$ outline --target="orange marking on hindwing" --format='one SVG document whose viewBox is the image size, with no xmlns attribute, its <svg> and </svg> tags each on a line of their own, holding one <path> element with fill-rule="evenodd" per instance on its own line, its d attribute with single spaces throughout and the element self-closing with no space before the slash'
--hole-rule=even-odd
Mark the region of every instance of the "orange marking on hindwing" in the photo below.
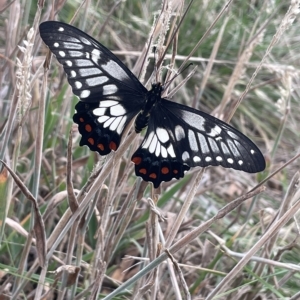
<svg viewBox="0 0 300 300">
<path fill-rule="evenodd" d="M 161 169 L 161 173 L 164 174 L 168 174 L 169 172 L 170 171 L 168 167 L 164 167 Z"/>
<path fill-rule="evenodd" d="M 102 151 L 104 151 L 104 145 L 102 144 L 98 144 L 97 147 Z"/>
<path fill-rule="evenodd" d="M 155 173 L 151 173 L 149 176 L 150 178 L 155 179 L 157 178 L 157 175 Z"/>
<path fill-rule="evenodd" d="M 139 170 L 139 173 L 146 175 L 147 174 L 147 170 L 144 168 L 143 168 Z"/>
<path fill-rule="evenodd" d="M 93 138 L 89 138 L 88 141 L 91 145 L 94 145 L 95 142 Z"/>
<path fill-rule="evenodd" d="M 85 129 L 87 132 L 91 132 L 92 131 L 92 127 L 88 124 L 85 125 Z"/>
<path fill-rule="evenodd" d="M 137 165 L 139 165 L 140 164 L 142 160 L 141 157 L 133 157 L 132 160 L 133 163 Z"/>
<path fill-rule="evenodd" d="M 109 147 L 110 149 L 115 151 L 117 148 L 117 146 L 115 142 L 111 141 L 109 144 Z"/>
</svg>

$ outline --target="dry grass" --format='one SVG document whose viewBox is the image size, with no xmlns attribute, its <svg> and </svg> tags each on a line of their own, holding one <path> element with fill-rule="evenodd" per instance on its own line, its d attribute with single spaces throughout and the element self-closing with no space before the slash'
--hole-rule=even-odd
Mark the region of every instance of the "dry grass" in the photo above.
<svg viewBox="0 0 300 300">
<path fill-rule="evenodd" d="M 189 3 L 144 1 L 113 2 L 109 1 L 65 2 L 32 4 L 15 0 L 1 5 L 0 34 L 0 158 L 7 165 L 0 172 L 0 273 L 1 279 L 0 294 L 3 299 L 264 299 L 297 299 L 299 292 L 299 231 L 298 212 L 300 204 L 298 162 L 299 141 L 299 24 L 298 19 L 299 3 L 284 4 L 280 1 L 238 1 L 228 2 L 195 0 L 187 11 Z M 73 95 L 61 67 L 53 57 L 49 70 L 43 67 L 47 50 L 42 43 L 37 29 L 40 22 L 53 18 L 70 23 L 84 30 L 116 53 L 146 85 L 156 80 L 166 82 L 183 68 L 186 60 L 198 66 L 196 70 L 187 67 L 171 84 L 167 92 L 171 95 L 180 87 L 173 100 L 201 109 L 228 121 L 258 144 L 265 156 L 268 166 L 264 172 L 254 175 L 221 168 L 193 169 L 182 180 L 163 183 L 158 191 L 135 176 L 130 158 L 142 138 L 131 131 L 116 153 L 101 157 L 78 145 L 80 137 L 72 118 L 77 100 Z M 154 44 L 157 48 L 157 72 L 153 78 L 153 61 L 150 49 Z"/>
</svg>

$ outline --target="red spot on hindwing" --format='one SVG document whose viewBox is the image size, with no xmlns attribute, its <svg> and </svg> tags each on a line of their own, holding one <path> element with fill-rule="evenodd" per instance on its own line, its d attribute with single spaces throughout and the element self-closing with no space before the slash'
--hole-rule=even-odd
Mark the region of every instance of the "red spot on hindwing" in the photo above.
<svg viewBox="0 0 300 300">
<path fill-rule="evenodd" d="M 174 169 L 176 170 L 173 170 L 174 175 L 175 174 L 178 174 L 178 170 Z"/>
<path fill-rule="evenodd" d="M 103 150 L 105 149 L 103 144 L 98 144 L 97 146 L 101 151 L 105 151 Z"/>
<path fill-rule="evenodd" d="M 155 179 L 157 178 L 157 175 L 155 173 L 151 173 L 149 176 L 150 178 Z"/>
<path fill-rule="evenodd" d="M 85 129 L 87 132 L 91 132 L 92 131 L 92 127 L 88 124 L 85 125 Z"/>
<path fill-rule="evenodd" d="M 95 142 L 93 138 L 89 138 L 88 141 L 91 145 L 94 145 Z"/>
<path fill-rule="evenodd" d="M 140 164 L 142 160 L 141 157 L 133 157 L 132 160 L 133 163 L 137 165 L 139 165 Z"/>
<path fill-rule="evenodd" d="M 117 146 L 115 142 L 111 141 L 109 144 L 109 148 L 112 150 L 116 151 L 117 150 Z"/>
<path fill-rule="evenodd" d="M 164 167 L 161 169 L 161 173 L 165 175 L 166 174 L 168 174 L 170 170 L 169 169 L 168 167 Z"/>
<path fill-rule="evenodd" d="M 147 174 L 147 170 L 144 168 L 143 168 L 139 170 L 139 173 L 146 175 Z"/>
<path fill-rule="evenodd" d="M 79 121 L 83 123 L 84 122 L 84 118 L 80 117 L 79 120 Z"/>
</svg>

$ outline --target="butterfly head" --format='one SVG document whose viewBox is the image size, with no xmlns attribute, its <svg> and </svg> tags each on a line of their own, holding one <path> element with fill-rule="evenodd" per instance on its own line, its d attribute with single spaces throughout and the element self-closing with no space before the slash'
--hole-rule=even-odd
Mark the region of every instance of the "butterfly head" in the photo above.
<svg viewBox="0 0 300 300">
<path fill-rule="evenodd" d="M 152 94 L 157 95 L 155 96 L 160 97 L 162 92 L 163 92 L 164 88 L 164 86 L 160 83 L 153 83 L 152 86 L 151 90 L 149 92 Z"/>
</svg>

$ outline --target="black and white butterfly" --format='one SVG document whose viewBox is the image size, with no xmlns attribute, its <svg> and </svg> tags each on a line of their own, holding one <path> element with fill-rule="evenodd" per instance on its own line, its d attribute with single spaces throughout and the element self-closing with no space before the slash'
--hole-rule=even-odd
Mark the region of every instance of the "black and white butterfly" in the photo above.
<svg viewBox="0 0 300 300">
<path fill-rule="evenodd" d="M 190 167 L 222 166 L 251 173 L 259 172 L 265 169 L 265 159 L 255 144 L 240 132 L 218 119 L 201 111 L 161 98 L 163 87 L 160 83 L 153 84 L 151 90 L 147 90 L 136 77 L 113 53 L 87 34 L 72 26 L 59 22 L 49 21 L 40 24 L 40 34 L 42 39 L 63 66 L 74 94 L 82 100 L 76 105 L 76 112 L 72 120 L 79 125 L 79 132 L 83 135 L 79 145 L 86 145 L 93 151 L 98 151 L 102 156 L 118 149 L 124 130 L 131 120 L 136 117 L 135 124 L 135 130 L 138 134 L 144 127 L 148 126 L 143 142 L 133 155 L 131 160 L 135 165 L 135 173 L 146 181 L 151 181 L 156 189 L 164 181 L 169 181 L 173 178 L 181 178 Z"/>
</svg>

